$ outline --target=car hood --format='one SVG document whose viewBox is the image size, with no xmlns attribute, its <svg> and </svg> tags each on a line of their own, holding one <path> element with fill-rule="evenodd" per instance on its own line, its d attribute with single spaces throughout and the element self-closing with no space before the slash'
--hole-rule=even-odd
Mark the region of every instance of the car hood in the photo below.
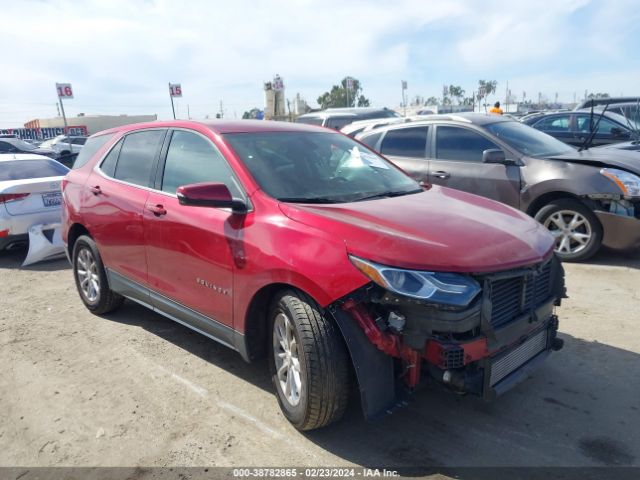
<svg viewBox="0 0 640 480">
<path fill-rule="evenodd" d="M 429 191 L 392 198 L 339 204 L 319 205 L 282 203 L 280 207 L 284 214 L 293 220 L 318 228 L 330 236 L 344 241 L 348 253 L 386 265 L 412 269 L 459 272 L 487 272 L 500 271 L 541 262 L 551 254 L 554 240 L 545 228 L 520 211 L 485 198 L 446 188 L 433 186 Z"/>
<path fill-rule="evenodd" d="M 587 164 L 600 167 L 609 167 L 620 168 L 636 174 L 640 174 L 640 153 L 635 151 L 611 148 L 596 147 L 587 150 L 571 152 L 561 155 L 551 157 L 551 159 Z"/>
<path fill-rule="evenodd" d="M 640 151 L 640 141 L 630 141 L 628 142 L 616 143 L 603 146 L 595 148 L 599 149 L 616 149 L 634 151 Z"/>
</svg>

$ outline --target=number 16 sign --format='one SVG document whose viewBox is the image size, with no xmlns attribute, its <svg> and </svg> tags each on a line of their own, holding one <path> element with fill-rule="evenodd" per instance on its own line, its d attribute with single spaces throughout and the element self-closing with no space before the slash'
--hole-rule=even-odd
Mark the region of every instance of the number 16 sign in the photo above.
<svg viewBox="0 0 640 480">
<path fill-rule="evenodd" d="M 67 83 L 56 83 L 56 87 L 58 96 L 60 98 L 64 98 L 73 99 L 73 93 L 71 84 Z"/>
</svg>

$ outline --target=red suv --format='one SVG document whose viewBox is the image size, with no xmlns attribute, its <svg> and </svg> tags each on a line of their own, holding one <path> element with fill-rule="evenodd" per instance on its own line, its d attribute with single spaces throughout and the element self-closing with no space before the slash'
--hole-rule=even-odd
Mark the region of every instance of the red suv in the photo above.
<svg viewBox="0 0 640 480">
<path fill-rule="evenodd" d="M 91 136 L 63 183 L 63 233 L 80 297 L 89 310 L 100 315 L 116 309 L 126 297 L 238 351 L 248 362 L 268 357 L 278 400 L 285 416 L 301 431 L 325 426 L 341 417 L 346 407 L 352 382 L 357 382 L 366 418 L 378 417 L 405 402 L 405 394 L 424 380 L 441 384 L 458 393 L 472 393 L 490 400 L 523 379 L 550 351 L 561 348 L 554 309 L 564 295 L 563 270 L 553 254 L 554 240 L 543 227 L 524 214 L 503 204 L 451 189 L 418 184 L 378 154 L 345 135 L 318 127 L 288 123 L 249 121 L 207 123 L 176 121 L 123 126 Z"/>
</svg>

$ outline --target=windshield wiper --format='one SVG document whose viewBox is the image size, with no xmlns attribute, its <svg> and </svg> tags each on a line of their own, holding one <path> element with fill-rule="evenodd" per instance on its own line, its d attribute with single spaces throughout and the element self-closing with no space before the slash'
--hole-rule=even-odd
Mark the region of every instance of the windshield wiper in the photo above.
<svg viewBox="0 0 640 480">
<path fill-rule="evenodd" d="M 412 194 L 423 192 L 423 189 L 414 189 L 416 190 L 402 191 L 391 191 L 379 193 L 354 199 L 354 201 L 361 201 L 379 198 L 388 198 L 395 197 Z"/>
<path fill-rule="evenodd" d="M 343 203 L 338 200 L 326 197 L 280 197 L 277 201 L 283 202 L 298 203 L 321 204 L 326 204 Z"/>
</svg>

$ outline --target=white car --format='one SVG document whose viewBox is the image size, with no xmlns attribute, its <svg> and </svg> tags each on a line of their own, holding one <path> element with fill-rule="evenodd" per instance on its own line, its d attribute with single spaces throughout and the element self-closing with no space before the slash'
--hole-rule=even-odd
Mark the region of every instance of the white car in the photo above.
<svg viewBox="0 0 640 480">
<path fill-rule="evenodd" d="M 45 148 L 49 148 L 55 151 L 58 155 L 62 156 L 80 152 L 88 137 L 80 136 L 74 136 L 60 135 L 51 139 L 45 141 L 39 146 Z"/>
<path fill-rule="evenodd" d="M 0 154 L 0 251 L 22 244 L 26 244 L 29 239 L 29 229 L 34 225 L 60 224 L 61 219 L 61 182 L 69 169 L 55 160 L 44 156 L 33 154 Z M 45 235 L 54 233 L 45 231 Z"/>
</svg>

